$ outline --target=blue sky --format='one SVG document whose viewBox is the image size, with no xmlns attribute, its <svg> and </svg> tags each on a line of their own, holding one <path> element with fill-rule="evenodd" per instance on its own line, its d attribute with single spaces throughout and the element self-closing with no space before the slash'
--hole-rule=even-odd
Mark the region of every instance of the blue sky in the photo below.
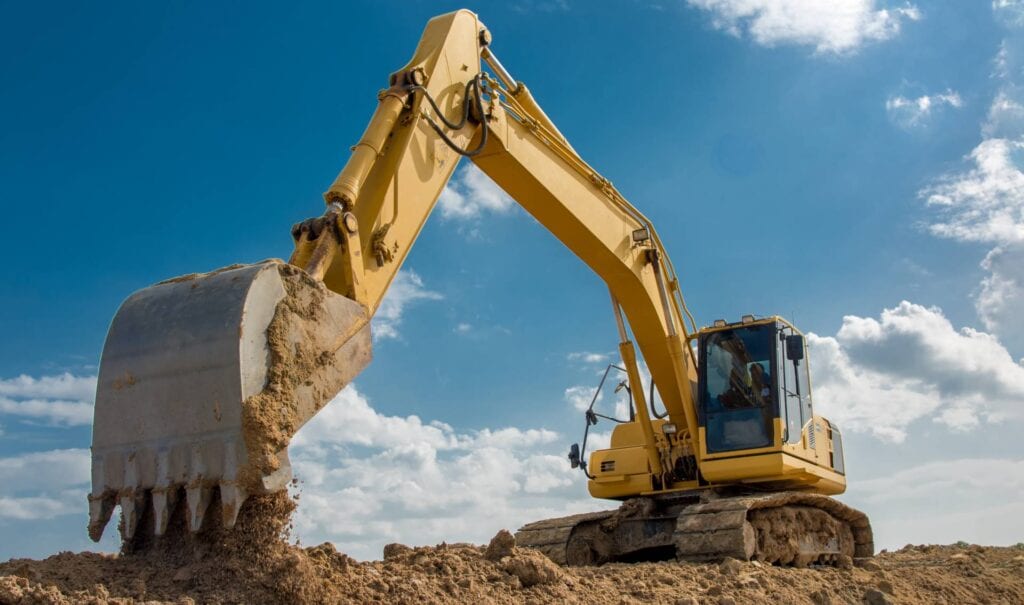
<svg viewBox="0 0 1024 605">
<path fill-rule="evenodd" d="M 1024 270 L 1024 5 L 1018 0 L 975 2 L 796 1 L 552 2 L 536 0 L 470 4 L 493 33 L 495 53 L 526 84 L 576 149 L 654 221 L 681 275 L 683 291 L 700 324 L 749 313 L 786 315 L 812 336 L 812 368 L 817 408 L 847 428 L 848 500 L 871 514 L 882 547 L 929 541 L 1024 541 L 1024 522 L 1002 531 L 991 518 L 1024 515 L 1024 453 L 1018 440 L 1024 408 Z M 445 2 L 332 2 L 295 5 L 185 3 L 3 4 L 0 26 L 0 192 L 5 218 L 0 227 L 0 310 L 0 558 L 84 548 L 92 387 L 105 331 L 118 304 L 133 291 L 170 276 L 290 254 L 289 225 L 321 211 L 320 198 L 374 109 L 375 93 L 412 52 L 427 18 L 462 6 Z M 593 386 L 617 341 L 604 286 L 581 263 L 471 167 L 463 166 L 425 228 L 377 322 L 375 361 L 299 438 L 293 452 L 304 492 L 298 528 L 305 543 L 330 540 L 359 558 L 376 557 L 383 543 L 484 540 L 498 529 L 552 514 L 599 507 L 561 457 L 583 426 L 572 399 Z M 335 519 L 342 500 L 352 509 L 346 524 Z M 417 493 L 417 505 L 388 496 Z"/>
</svg>

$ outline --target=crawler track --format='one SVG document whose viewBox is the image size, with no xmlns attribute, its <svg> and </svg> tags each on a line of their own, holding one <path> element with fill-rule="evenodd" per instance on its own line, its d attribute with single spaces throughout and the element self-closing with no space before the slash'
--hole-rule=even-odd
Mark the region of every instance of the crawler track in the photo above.
<svg viewBox="0 0 1024 605">
<path fill-rule="evenodd" d="M 528 524 L 519 529 L 515 534 L 516 544 L 539 550 L 556 563 L 563 565 L 568 565 L 567 548 L 573 530 L 582 525 L 597 524 L 614 516 L 617 511 L 602 511 L 544 520 Z"/>
<path fill-rule="evenodd" d="M 813 562 L 836 563 L 841 555 L 849 557 L 871 557 L 874 551 L 872 531 L 866 515 L 827 496 L 794 492 L 724 498 L 684 508 L 678 520 L 675 535 L 677 558 L 694 561 L 716 560 L 729 557 L 745 560 L 755 559 L 777 564 L 802 566 Z"/>
<path fill-rule="evenodd" d="M 871 527 L 866 515 L 827 496 L 797 492 L 724 496 L 708 492 L 698 497 L 668 499 L 638 498 L 625 502 L 620 509 L 540 521 L 523 526 L 516 534 L 518 544 L 538 549 L 557 563 L 564 565 L 593 565 L 613 561 L 658 560 L 675 558 L 690 561 L 712 561 L 730 557 L 742 560 L 759 560 L 780 565 L 837 564 L 845 558 L 873 556 L 874 547 Z"/>
</svg>

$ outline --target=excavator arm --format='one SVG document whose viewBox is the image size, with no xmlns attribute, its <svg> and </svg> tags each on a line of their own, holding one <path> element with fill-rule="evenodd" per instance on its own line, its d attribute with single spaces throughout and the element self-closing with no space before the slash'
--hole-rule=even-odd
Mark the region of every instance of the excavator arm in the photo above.
<svg viewBox="0 0 1024 605">
<path fill-rule="evenodd" d="M 491 51 L 489 32 L 472 12 L 462 10 L 430 20 L 412 60 L 391 77 L 391 87 L 380 93 L 378 108 L 348 161 L 324 197 L 328 205 L 338 207 L 341 245 L 324 272 L 324 282 L 330 289 L 365 305 L 372 312 L 377 308 L 461 157 L 465 155 L 607 283 L 619 328 L 622 356 L 632 383 L 640 384 L 635 350 L 625 328 L 630 327 L 672 422 L 681 428 L 696 426 L 693 401 L 694 364 L 686 346 L 685 312 L 673 267 L 652 224 L 614 188 L 613 184 L 583 161 L 537 104 L 526 85 L 513 79 Z M 306 234 L 320 230 L 300 230 L 293 263 L 303 265 L 317 245 Z M 652 434 L 647 436 L 651 468 L 656 474 L 661 465 Z M 648 415 L 643 389 L 634 389 L 634 399 L 641 418 Z"/>
</svg>

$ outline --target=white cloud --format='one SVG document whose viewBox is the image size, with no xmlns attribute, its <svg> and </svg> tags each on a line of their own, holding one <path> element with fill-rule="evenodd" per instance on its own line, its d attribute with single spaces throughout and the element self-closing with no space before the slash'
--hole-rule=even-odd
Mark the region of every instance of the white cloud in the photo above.
<svg viewBox="0 0 1024 605">
<path fill-rule="evenodd" d="M 1024 36 L 1016 28 L 1024 25 L 1024 2 L 1009 2 L 1005 1 L 992 3 L 996 19 L 1008 30 L 1007 35 L 1000 44 L 999 50 L 993 62 L 995 69 L 992 75 L 999 83 L 999 89 L 990 107 L 987 119 L 982 128 L 983 135 L 988 138 L 1006 138 L 1010 139 L 1024 137 Z"/>
<path fill-rule="evenodd" d="M 373 410 L 368 401 L 354 386 L 349 386 L 340 393 L 306 426 L 293 438 L 293 444 L 299 446 L 311 446 L 323 444 L 354 445 L 367 447 L 390 448 L 416 443 L 423 444 L 434 450 L 463 450 L 478 447 L 509 447 L 513 445 L 529 447 L 552 442 L 557 438 L 557 433 L 543 429 L 532 429 L 524 431 L 512 428 L 496 430 L 485 429 L 470 433 L 457 433 L 450 425 L 437 421 L 425 423 L 416 415 L 404 417 L 382 415 Z"/>
<path fill-rule="evenodd" d="M 453 331 L 459 334 L 467 334 L 471 332 L 474 326 L 466 322 L 461 322 L 456 325 Z"/>
<path fill-rule="evenodd" d="M 996 56 L 993 60 L 993 64 L 995 69 L 991 77 L 1002 79 L 1010 77 L 1011 70 L 1010 63 L 1010 49 L 1006 40 L 1004 39 Z"/>
<path fill-rule="evenodd" d="M 874 0 L 687 0 L 690 5 L 711 12 L 714 26 L 738 36 L 745 32 L 761 45 L 770 46 L 789 44 L 813 46 L 818 53 L 848 53 L 856 50 L 868 42 L 886 40 L 898 34 L 904 20 L 920 20 L 921 12 L 909 3 L 893 9 L 882 7 Z"/>
<path fill-rule="evenodd" d="M 465 163 L 446 186 L 438 200 L 443 218 L 465 220 L 478 218 L 485 213 L 505 214 L 515 206 L 515 202 L 476 166 L 470 163 Z"/>
<path fill-rule="evenodd" d="M 920 195 L 926 198 L 928 204 L 941 212 L 941 220 L 930 225 L 931 232 L 936 235 L 964 241 L 1007 243 L 1024 241 L 1024 173 L 1020 167 L 1024 162 L 1024 140 L 988 139 L 977 146 L 968 157 L 974 162 L 974 169 L 940 178 L 936 185 L 922 190 Z"/>
<path fill-rule="evenodd" d="M 442 423 L 424 424 L 417 416 L 397 417 L 379 415 L 370 407 L 368 401 L 351 385 L 340 393 L 294 437 L 292 445 L 299 446 L 333 442 L 356 445 L 389 447 L 402 445 L 413 441 L 425 443 L 434 449 L 451 449 L 455 447 L 455 436 L 451 427 Z"/>
<path fill-rule="evenodd" d="M 89 402 L 73 401 L 32 399 L 28 400 L 16 400 L 0 397 L 0 414 L 4 414 L 42 420 L 49 424 L 61 426 L 81 426 L 91 424 L 93 415 L 93 404 Z"/>
<path fill-rule="evenodd" d="M 17 490 L 60 489 L 67 487 L 79 485 L 89 482 L 91 463 L 89 449 L 61 449 L 27 453 L 0 459 L 0 494 L 10 494 Z"/>
<path fill-rule="evenodd" d="M 76 497 L 69 497 L 59 498 L 45 496 L 41 497 L 23 497 L 17 498 L 0 496 L 0 519 L 6 518 L 23 521 L 49 519 L 82 511 L 85 491 L 71 495 Z"/>
<path fill-rule="evenodd" d="M 1024 1 L 1020 0 L 993 0 L 992 6 L 997 18 L 1010 27 L 1014 27 L 1024 25 Z"/>
<path fill-rule="evenodd" d="M 68 373 L 59 375 L 36 378 L 24 375 L 9 379 L 0 379 L 0 414 L 27 418 L 59 426 L 78 426 L 91 424 L 93 414 L 93 402 L 96 386 L 96 376 L 75 376 Z"/>
<path fill-rule="evenodd" d="M 1001 136 L 1006 137 L 1019 137 L 1024 136 L 1024 101 L 1024 91 L 1020 90 L 1007 84 L 997 95 L 990 106 L 986 122 L 982 125 L 982 133 L 989 137 Z"/>
<path fill-rule="evenodd" d="M 604 353 L 598 353 L 583 351 L 581 352 L 572 352 L 567 355 L 567 359 L 570 361 L 576 361 L 593 364 L 601 364 L 606 363 L 609 359 L 609 355 Z"/>
<path fill-rule="evenodd" d="M 815 409 L 843 429 L 871 433 L 878 438 L 894 442 L 902 442 L 906 437 L 907 426 L 912 422 L 933 412 L 939 403 L 934 391 L 906 381 L 892 382 L 885 373 L 872 371 L 853 362 L 834 337 L 821 337 L 809 332 L 807 337 L 810 348 Z"/>
<path fill-rule="evenodd" d="M 85 505 L 86 486 L 90 480 L 90 455 L 87 449 L 65 449 L 28 453 L 0 459 L 0 519 L 6 518 L 19 520 L 48 519 L 63 515 L 83 512 Z"/>
<path fill-rule="evenodd" d="M 578 411 L 586 411 L 590 406 L 597 388 L 583 385 L 575 385 L 565 389 L 563 396 L 565 401 Z M 598 404 L 603 398 L 603 391 L 598 398 Z"/>
<path fill-rule="evenodd" d="M 1014 139 L 991 138 L 983 141 L 969 155 L 975 167 L 964 172 L 945 175 L 936 184 L 919 192 L 929 205 L 939 211 L 939 218 L 928 227 L 934 235 L 960 241 L 996 244 L 980 264 L 989 274 L 983 278 L 975 297 L 975 307 L 986 328 L 999 336 L 1001 340 L 1019 354 L 1024 350 L 1024 325 L 1019 318 L 1024 311 L 1024 272 L 1021 268 L 1024 263 L 1024 138 Z"/>
<path fill-rule="evenodd" d="M 425 423 L 415 416 L 404 417 L 380 415 L 354 387 L 348 387 L 298 433 L 290 449 L 302 493 L 296 519 L 296 533 L 305 543 L 333 540 L 342 550 L 360 558 L 379 558 L 384 543 L 430 544 L 457 541 L 485 542 L 500 528 L 514 529 L 531 520 L 602 508 L 602 503 L 588 498 L 581 473 L 569 467 L 559 435 L 549 430 L 508 428 L 460 432 L 441 422 Z"/>
<path fill-rule="evenodd" d="M 880 319 L 846 316 L 835 338 L 809 334 L 815 403 L 819 410 L 842 427 L 870 433 L 882 439 L 897 442 L 905 440 L 909 424 L 922 419 L 930 419 L 957 430 L 969 430 L 984 420 L 990 422 L 1024 416 L 1024 366 L 1016 362 L 994 336 L 968 328 L 956 330 L 937 308 L 928 308 L 904 301 L 895 308 L 883 310 Z"/>
<path fill-rule="evenodd" d="M 428 290 L 419 275 L 410 270 L 401 270 L 392 282 L 372 321 L 372 328 L 374 339 L 399 338 L 399 330 L 405 309 L 410 305 L 421 300 L 439 300 L 443 298 L 441 294 Z"/>
<path fill-rule="evenodd" d="M 36 378 L 25 375 L 10 379 L 0 379 L 0 396 L 24 398 L 69 399 L 82 401 L 93 400 L 96 388 L 96 376 L 75 376 L 66 372 L 59 375 Z"/>
<path fill-rule="evenodd" d="M 892 119 L 903 128 L 912 128 L 924 124 L 933 113 L 944 106 L 959 108 L 963 106 L 963 102 L 959 94 L 951 89 L 945 92 L 929 95 L 924 95 L 914 98 L 909 98 L 902 96 L 893 96 L 886 100 L 886 109 Z"/>
<path fill-rule="evenodd" d="M 871 513 L 877 547 L 893 549 L 906 543 L 941 544 L 963 540 L 973 543 L 995 545 L 1007 545 L 1019 542 L 1024 532 L 1024 459 L 977 459 L 943 460 L 900 470 L 887 476 L 851 482 L 848 496 L 859 507 Z"/>
<path fill-rule="evenodd" d="M 1024 290 L 1024 244 L 1011 244 L 997 247 L 988 253 L 981 265 L 989 274 L 982 282 L 975 300 L 975 305 L 979 315 L 987 329 L 998 334 L 1003 342 L 1016 351 L 1024 351 Z"/>
</svg>

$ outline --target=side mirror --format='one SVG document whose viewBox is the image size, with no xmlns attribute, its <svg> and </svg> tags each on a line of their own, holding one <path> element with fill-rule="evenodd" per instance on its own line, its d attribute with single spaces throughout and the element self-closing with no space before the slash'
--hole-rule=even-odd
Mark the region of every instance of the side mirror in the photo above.
<svg viewBox="0 0 1024 605">
<path fill-rule="evenodd" d="M 787 358 L 793 361 L 799 361 L 804 359 L 804 336 L 797 334 L 785 336 Z"/>
<path fill-rule="evenodd" d="M 578 444 L 575 443 L 571 445 L 570 450 L 568 457 L 572 468 L 575 469 L 580 467 L 581 460 L 580 457 L 580 449 Z"/>
</svg>

